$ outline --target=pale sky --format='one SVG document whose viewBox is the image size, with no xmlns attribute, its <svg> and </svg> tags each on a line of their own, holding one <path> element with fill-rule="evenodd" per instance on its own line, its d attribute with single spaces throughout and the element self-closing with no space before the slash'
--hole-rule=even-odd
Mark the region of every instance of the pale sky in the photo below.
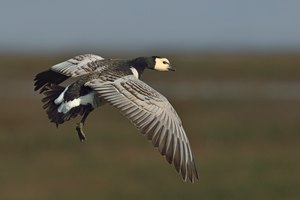
<svg viewBox="0 0 300 200">
<path fill-rule="evenodd" d="M 0 0 L 0 52 L 26 52 L 30 51 L 51 52 L 70 50 L 75 51 L 94 50 L 127 51 L 144 49 L 183 51 L 193 50 L 230 49 L 300 49 L 300 0 L 184 0 L 154 0 L 150 1 L 134 0 L 125 1 L 105 0 L 53 0 L 49 1 L 43 0 Z"/>
</svg>

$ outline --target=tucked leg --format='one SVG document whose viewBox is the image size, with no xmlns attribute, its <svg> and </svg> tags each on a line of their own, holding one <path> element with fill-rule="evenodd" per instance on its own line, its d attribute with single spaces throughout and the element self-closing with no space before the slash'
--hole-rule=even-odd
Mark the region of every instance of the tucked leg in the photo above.
<svg viewBox="0 0 300 200">
<path fill-rule="evenodd" d="M 84 113 L 84 115 L 80 122 L 80 123 L 77 124 L 76 128 L 78 135 L 80 141 L 83 142 L 86 140 L 86 137 L 83 131 L 83 127 L 85 123 L 85 121 L 87 117 L 89 114 L 93 109 L 92 108 L 90 109 Z"/>
</svg>

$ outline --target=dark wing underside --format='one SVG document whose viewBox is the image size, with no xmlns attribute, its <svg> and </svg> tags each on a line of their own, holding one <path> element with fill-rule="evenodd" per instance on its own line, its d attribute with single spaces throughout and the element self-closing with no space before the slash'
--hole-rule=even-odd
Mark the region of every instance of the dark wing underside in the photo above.
<svg viewBox="0 0 300 200">
<path fill-rule="evenodd" d="M 62 62 L 51 67 L 50 69 L 37 74 L 34 80 L 35 91 L 41 89 L 40 93 L 44 91 L 46 87 L 44 86 L 48 86 L 52 84 L 59 84 L 71 77 L 77 77 L 88 74 L 96 70 L 101 70 L 101 67 L 105 67 L 103 66 L 99 66 L 97 62 L 97 61 L 102 60 L 103 60 L 103 58 L 97 55 L 90 54 L 86 54 L 84 55 L 80 55 L 63 62 Z"/>
<path fill-rule="evenodd" d="M 192 182 L 196 179 L 198 179 L 198 176 L 194 160 L 189 142 L 184 130 L 180 119 L 174 109 L 165 97 L 140 80 L 131 75 L 129 75 L 111 82 L 104 82 L 100 79 L 96 79 L 86 83 L 86 85 L 90 87 L 98 93 L 100 98 L 102 98 L 114 107 L 116 108 L 134 124 L 152 143 L 166 159 L 169 163 L 174 165 L 178 173 L 180 173 L 185 181 L 188 179 Z"/>
<path fill-rule="evenodd" d="M 61 74 L 51 70 L 47 70 L 42 72 L 38 74 L 37 74 L 34 80 L 35 81 L 34 86 L 35 86 L 34 89 L 36 91 L 50 84 L 59 84 L 63 82 L 64 81 L 69 78 L 68 76 Z M 43 92 L 43 89 L 40 91 Z"/>
</svg>

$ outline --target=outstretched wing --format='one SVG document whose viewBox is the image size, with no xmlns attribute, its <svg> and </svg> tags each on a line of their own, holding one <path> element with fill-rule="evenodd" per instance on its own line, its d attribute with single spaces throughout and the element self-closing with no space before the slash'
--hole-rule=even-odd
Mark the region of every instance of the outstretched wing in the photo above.
<svg viewBox="0 0 300 200">
<path fill-rule="evenodd" d="M 58 84 L 62 82 L 71 77 L 76 77 L 84 75 L 102 67 L 104 67 L 98 65 L 97 61 L 102 60 L 103 60 L 103 58 L 97 55 L 90 54 L 86 54 L 84 55 L 80 55 L 63 62 L 60 63 L 53 66 L 48 70 L 42 72 L 36 75 L 35 80 L 34 78 L 35 91 L 40 89 L 41 88 L 52 83 L 54 84 Z M 42 88 L 41 93 L 43 90 Z"/>
<path fill-rule="evenodd" d="M 90 54 L 86 54 L 84 55 L 80 55 L 70 59 L 66 61 L 55 65 L 50 68 L 52 72 L 53 71 L 62 74 L 69 77 L 76 77 L 87 74 L 93 71 L 97 68 L 99 67 L 96 62 L 97 61 L 105 59 L 97 55 Z"/>
<path fill-rule="evenodd" d="M 100 97 L 116 108 L 134 124 L 147 139 L 151 140 L 154 147 L 158 147 L 159 152 L 164 156 L 169 163 L 174 165 L 178 173 L 180 173 L 185 181 L 188 179 L 192 182 L 196 179 L 198 179 L 198 176 L 191 149 L 188 139 L 182 125 L 182 123 L 175 110 L 165 97 L 143 82 L 131 75 L 118 79 L 113 82 L 107 82 L 103 83 L 99 78 L 86 83 L 86 85 L 90 87 L 98 93 Z"/>
</svg>

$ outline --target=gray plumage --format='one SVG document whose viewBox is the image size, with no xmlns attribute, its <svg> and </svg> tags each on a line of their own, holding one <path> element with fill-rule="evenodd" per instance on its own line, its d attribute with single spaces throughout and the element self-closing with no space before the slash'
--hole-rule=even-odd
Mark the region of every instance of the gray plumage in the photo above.
<svg viewBox="0 0 300 200">
<path fill-rule="evenodd" d="M 164 71 L 164 65 L 166 65 L 165 71 L 169 71 L 172 69 L 167 59 L 154 56 L 152 57 L 142 57 L 131 60 L 105 59 L 99 56 L 90 54 L 78 56 L 53 66 L 48 71 L 42 72 L 35 77 L 35 90 L 38 90 L 46 96 L 43 100 L 46 111 L 50 120 L 58 125 L 78 115 L 84 115 L 80 126 L 75 127 L 81 140 L 85 140 L 85 136 L 82 130 L 83 125 L 88 114 L 96 107 L 108 103 L 117 109 L 134 124 L 139 131 L 154 145 L 170 164 L 173 164 L 184 180 L 190 180 L 192 183 L 198 176 L 194 160 L 189 141 L 183 128 L 181 120 L 173 107 L 165 97 L 142 81 L 138 79 L 143 73 L 145 68 L 154 69 L 160 71 Z M 66 88 L 60 86 L 59 84 L 71 77 L 78 77 L 78 80 L 73 83 Z M 63 114 L 60 110 L 64 110 Z"/>
<path fill-rule="evenodd" d="M 76 77 L 91 73 L 104 67 L 105 66 L 97 65 L 97 61 L 103 60 L 105 59 L 100 56 L 91 54 L 87 54 L 83 55 L 80 55 L 70 59 L 66 61 L 53 66 L 50 68 L 51 70 L 70 77 Z"/>
<path fill-rule="evenodd" d="M 164 155 L 169 163 L 173 163 L 176 169 L 182 176 L 184 180 L 188 179 L 193 182 L 197 175 L 197 173 L 191 150 L 190 145 L 184 130 L 180 119 L 174 109 L 165 97 L 143 82 L 130 75 L 129 75 L 108 83 L 103 82 L 98 79 L 90 81 L 85 84 L 94 90 L 107 102 L 116 108 L 134 124 L 147 139 L 151 140 L 153 145 L 158 148 L 159 152 Z"/>
</svg>

